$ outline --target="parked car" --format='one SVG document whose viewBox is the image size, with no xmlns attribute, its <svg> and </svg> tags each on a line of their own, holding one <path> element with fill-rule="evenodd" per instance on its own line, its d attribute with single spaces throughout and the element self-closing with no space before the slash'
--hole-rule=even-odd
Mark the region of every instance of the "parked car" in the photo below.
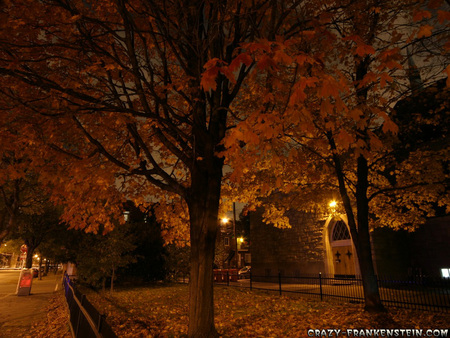
<svg viewBox="0 0 450 338">
<path fill-rule="evenodd" d="M 240 269 L 238 273 L 239 279 L 246 279 L 250 278 L 251 268 L 250 266 L 245 266 L 244 268 Z"/>
</svg>

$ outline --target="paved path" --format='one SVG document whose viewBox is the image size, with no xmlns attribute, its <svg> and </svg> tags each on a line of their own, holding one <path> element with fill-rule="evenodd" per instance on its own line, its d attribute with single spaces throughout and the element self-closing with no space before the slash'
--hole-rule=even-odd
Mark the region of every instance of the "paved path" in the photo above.
<svg viewBox="0 0 450 338">
<path fill-rule="evenodd" d="M 52 273 L 40 280 L 34 278 L 32 285 L 30 296 L 17 296 L 15 293 L 19 277 L 20 271 L 11 271 L 0 271 L 0 337 L 4 338 L 29 337 L 28 332 L 33 323 L 46 318 L 46 314 L 45 310 L 48 304 L 49 300 L 54 294 L 56 284 L 61 281 L 61 274 L 55 275 Z"/>
</svg>

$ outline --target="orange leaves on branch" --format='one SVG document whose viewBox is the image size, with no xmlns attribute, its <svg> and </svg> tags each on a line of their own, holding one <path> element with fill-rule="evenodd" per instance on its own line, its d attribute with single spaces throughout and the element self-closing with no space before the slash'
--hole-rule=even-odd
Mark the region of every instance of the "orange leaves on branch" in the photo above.
<svg viewBox="0 0 450 338">
<path fill-rule="evenodd" d="M 336 137 L 336 141 L 340 147 L 341 146 L 345 150 L 349 148 L 355 141 L 354 137 L 348 133 L 345 129 L 341 129 L 337 135 Z"/>
<path fill-rule="evenodd" d="M 354 108 L 354 109 L 349 110 L 349 114 L 351 118 L 355 121 L 357 121 L 363 116 L 363 112 L 359 109 L 358 108 Z"/>
<path fill-rule="evenodd" d="M 372 46 L 365 44 L 359 44 L 356 49 L 355 52 L 355 54 L 360 56 L 363 57 L 367 55 L 371 55 L 375 54 L 376 51 L 375 50 Z"/>
<path fill-rule="evenodd" d="M 381 88 L 384 88 L 388 82 L 392 82 L 393 80 L 391 76 L 387 73 L 384 72 L 380 74 L 380 84 Z"/>
<path fill-rule="evenodd" d="M 400 69 L 399 70 L 403 68 L 401 64 L 398 62 L 394 60 L 390 60 L 382 64 L 387 68 L 391 70 L 398 69 Z"/>
<path fill-rule="evenodd" d="M 384 146 L 383 142 L 382 142 L 378 136 L 371 132 L 368 133 L 369 137 L 369 141 L 370 145 L 372 151 L 376 151 L 381 150 Z"/>
<path fill-rule="evenodd" d="M 105 70 L 110 71 L 114 70 L 118 69 L 116 70 L 120 70 L 123 68 L 120 65 L 116 64 L 108 64 L 104 66 Z"/>
<path fill-rule="evenodd" d="M 210 60 L 203 66 L 205 70 L 202 75 L 200 84 L 203 89 L 203 90 L 207 91 L 212 90 L 216 90 L 217 86 L 216 78 L 217 78 L 222 61 L 217 58 L 214 58 Z"/>
<path fill-rule="evenodd" d="M 305 91 L 308 87 L 311 88 L 315 87 L 319 81 L 319 79 L 315 77 L 302 77 L 294 86 L 290 99 L 289 104 L 292 105 L 296 104 L 301 103 L 307 98 Z"/>
<path fill-rule="evenodd" d="M 283 50 L 282 51 L 281 49 L 276 51 L 273 59 L 275 63 L 279 63 L 277 62 L 287 65 L 293 63 L 294 59 L 294 58 L 289 55 Z"/>
<path fill-rule="evenodd" d="M 245 53 L 242 53 L 235 57 L 228 67 L 231 72 L 233 72 L 235 71 L 243 64 L 248 67 L 249 66 L 253 63 L 253 60 L 249 54 Z"/>
<path fill-rule="evenodd" d="M 434 28 L 433 26 L 426 24 L 428 25 L 421 26 L 417 34 L 417 38 L 430 37 Z"/>
<path fill-rule="evenodd" d="M 402 57 L 400 48 L 396 47 L 392 48 L 387 48 L 380 52 L 378 58 L 380 61 L 385 62 L 391 60 L 397 60 L 401 58 Z"/>
<path fill-rule="evenodd" d="M 439 10 L 438 13 L 438 20 L 440 24 L 442 24 L 446 21 L 450 21 L 450 11 L 445 11 Z"/>
<path fill-rule="evenodd" d="M 306 98 L 307 97 L 305 92 L 304 91 L 306 87 L 306 83 L 305 81 L 301 81 L 295 85 L 292 93 L 290 99 L 289 104 L 292 105 L 299 103 L 302 103 Z"/>
<path fill-rule="evenodd" d="M 272 50 L 272 42 L 266 39 L 261 39 L 257 42 L 254 42 L 245 44 L 244 47 L 247 50 L 251 53 L 270 53 Z"/>
<path fill-rule="evenodd" d="M 284 42 L 279 36 L 276 41 L 270 41 L 266 39 L 261 39 L 257 42 L 249 43 L 244 45 L 244 47 L 248 52 L 252 54 L 253 58 L 256 63 L 257 68 L 261 70 L 278 69 L 278 65 L 286 66 L 298 61 L 296 56 L 290 55 L 287 50 L 292 43 L 292 41 Z M 306 58 L 302 61 L 305 62 Z"/>
<path fill-rule="evenodd" d="M 398 132 L 398 127 L 388 116 L 384 121 L 382 130 L 383 130 L 384 133 L 391 132 L 395 134 Z"/>
<path fill-rule="evenodd" d="M 363 57 L 367 55 L 374 55 L 376 52 L 374 48 L 370 45 L 366 44 L 360 36 L 356 35 L 350 35 L 352 36 L 348 36 L 343 39 L 345 41 L 353 41 L 356 45 L 356 47 L 354 53 L 356 55 Z"/>
<path fill-rule="evenodd" d="M 339 96 L 339 92 L 341 88 L 341 84 L 331 77 L 326 77 L 323 81 L 321 86 L 320 95 L 325 98 L 330 96 L 335 98 Z"/>
<path fill-rule="evenodd" d="M 226 76 L 227 79 L 232 83 L 236 83 L 235 73 L 239 68 L 243 64 L 248 67 L 254 62 L 251 56 L 245 53 L 240 53 L 228 66 L 227 63 L 217 58 L 214 58 L 205 63 L 206 64 L 202 67 L 206 70 L 202 74 L 201 80 L 200 84 L 204 91 L 215 90 L 217 89 L 217 84 L 216 80 L 219 72 Z"/>
<path fill-rule="evenodd" d="M 383 119 L 383 124 L 382 131 L 385 133 L 391 132 L 389 133 L 397 134 L 398 132 L 398 127 L 392 120 L 386 112 L 373 108 L 373 112 L 379 117 Z"/>
<path fill-rule="evenodd" d="M 277 65 L 273 58 L 267 55 L 263 55 L 259 60 L 257 64 L 257 68 L 263 70 L 265 70 L 271 68 L 276 68 L 277 66 Z"/>
<path fill-rule="evenodd" d="M 324 99 L 325 100 L 322 100 L 320 107 L 320 112 L 322 116 L 326 117 L 328 114 L 332 114 L 334 109 L 334 107 L 332 103 L 328 100 Z"/>
<path fill-rule="evenodd" d="M 427 18 L 431 18 L 431 13 L 429 11 L 425 10 L 416 10 L 413 16 L 413 20 L 416 22 L 420 21 Z"/>
<path fill-rule="evenodd" d="M 373 72 L 369 71 L 360 82 L 359 85 L 359 87 L 364 87 L 372 83 L 377 82 L 378 78 L 376 74 Z"/>
</svg>

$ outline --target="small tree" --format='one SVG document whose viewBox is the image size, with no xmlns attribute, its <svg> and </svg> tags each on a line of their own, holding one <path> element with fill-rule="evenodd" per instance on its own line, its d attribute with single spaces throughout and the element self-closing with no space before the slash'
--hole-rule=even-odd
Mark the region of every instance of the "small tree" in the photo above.
<svg viewBox="0 0 450 338">
<path fill-rule="evenodd" d="M 77 256 L 76 261 L 79 274 L 82 280 L 94 286 L 101 286 L 104 291 L 106 288 L 106 280 L 110 279 L 110 292 L 114 291 L 114 281 L 116 277 L 117 269 L 124 267 L 136 261 L 136 259 L 131 252 L 137 247 L 134 243 L 135 235 L 130 234 L 125 226 L 115 228 L 114 230 L 105 235 L 97 234 L 88 234 L 84 237 Z"/>
<path fill-rule="evenodd" d="M 11 238 L 21 238 L 28 248 L 26 262 L 25 264 L 26 268 L 32 268 L 34 251 L 55 231 L 64 226 L 60 224 L 59 217 L 61 213 L 59 209 L 47 203 L 43 206 L 41 206 L 43 210 L 39 213 L 27 214 L 20 214 L 17 218 L 17 226 L 10 235 Z"/>
</svg>

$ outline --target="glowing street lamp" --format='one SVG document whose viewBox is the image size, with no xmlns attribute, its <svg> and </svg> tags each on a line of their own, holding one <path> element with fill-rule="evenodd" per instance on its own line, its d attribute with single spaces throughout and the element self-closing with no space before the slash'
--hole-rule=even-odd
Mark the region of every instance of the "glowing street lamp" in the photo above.
<svg viewBox="0 0 450 338">
<path fill-rule="evenodd" d="M 336 212 L 337 202 L 336 200 L 332 200 L 328 205 L 330 209 L 330 214 L 335 214 Z"/>
</svg>

